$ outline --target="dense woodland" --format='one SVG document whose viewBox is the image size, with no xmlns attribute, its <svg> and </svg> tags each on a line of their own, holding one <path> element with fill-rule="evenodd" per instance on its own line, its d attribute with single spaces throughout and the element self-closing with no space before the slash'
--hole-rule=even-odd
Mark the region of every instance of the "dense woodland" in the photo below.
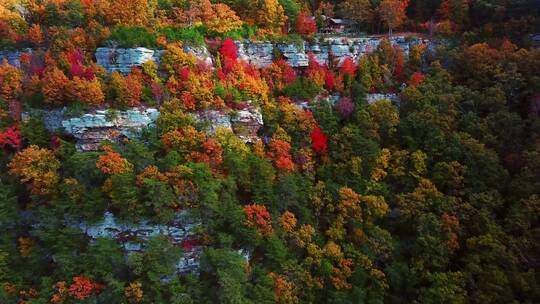
<svg viewBox="0 0 540 304">
<path fill-rule="evenodd" d="M 353 0 L 325 2 L 296 0 L 0 0 L 0 50 L 21 50 L 20 67 L 0 63 L 0 303 L 540 303 L 540 51 L 530 40 L 540 29 L 540 8 L 537 0 Z M 312 41 L 328 16 L 354 21 L 350 36 L 407 32 L 438 41 L 436 49 L 417 44 L 407 55 L 385 39 L 370 55 L 324 66 L 311 57 L 307 68 L 294 69 L 280 58 L 261 70 L 240 60 L 233 40 Z M 49 132 L 39 118 L 21 119 L 21 113 L 33 108 L 52 109 L 65 106 L 73 116 L 99 108 L 113 112 L 132 107 L 158 106 L 161 114 L 155 126 L 143 130 L 141 137 L 102 143 L 99 152 L 77 152 L 73 139 L 60 132 Z M 142 251 L 127 255 L 116 239 L 92 239 L 66 222 L 100 220 L 106 210 L 124 222 L 170 223 L 179 211 L 188 209 L 201 225 L 197 234 L 203 250 L 199 272 L 175 275 L 175 265 L 184 250 L 162 237 L 151 238 Z M 209 109 L 242 110 L 248 100 L 260 108 L 265 122 L 258 141 L 246 144 L 226 129 L 207 134 L 188 114 Z M 166 50 L 159 66 L 149 62 L 125 75 L 107 72 L 95 63 L 95 48 L 106 45 L 141 46 Z M 184 45 L 205 45 L 215 58 L 215 67 L 206 66 L 184 51 Z M 383 100 L 367 103 L 367 93 L 397 93 L 400 103 Z M 334 105 L 323 96 L 339 95 Z M 298 102 L 308 102 L 309 108 L 298 107 Z M 246 260 L 238 250 L 250 252 Z"/>
</svg>

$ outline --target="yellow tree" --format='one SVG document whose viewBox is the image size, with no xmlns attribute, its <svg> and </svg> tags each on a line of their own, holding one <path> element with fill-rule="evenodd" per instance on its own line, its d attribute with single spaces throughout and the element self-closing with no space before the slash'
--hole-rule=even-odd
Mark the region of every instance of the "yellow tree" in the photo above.
<svg viewBox="0 0 540 304">
<path fill-rule="evenodd" d="M 221 3 L 217 3 L 212 6 L 213 10 L 212 16 L 205 23 L 207 27 L 211 30 L 219 33 L 223 33 L 234 30 L 238 29 L 242 26 L 242 22 L 235 12 L 228 5 Z"/>
<path fill-rule="evenodd" d="M 100 105 L 105 101 L 105 96 L 101 88 L 101 84 L 97 78 L 93 80 L 86 80 L 79 77 L 75 77 L 69 84 L 68 89 L 68 95 L 72 101 L 79 101 L 86 105 Z"/>
<path fill-rule="evenodd" d="M 283 7 L 280 4 L 278 0 L 259 0 L 257 13 L 256 14 L 256 22 L 258 26 L 262 29 L 261 34 L 277 35 L 281 33 L 288 18 L 285 16 Z"/>
<path fill-rule="evenodd" d="M 280 225 L 285 232 L 290 233 L 292 232 L 295 227 L 297 223 L 297 220 L 295 216 L 292 212 L 288 211 L 285 211 L 281 216 L 279 220 Z"/>
<path fill-rule="evenodd" d="M 285 304 L 292 304 L 300 302 L 297 296 L 297 289 L 294 283 L 288 280 L 284 275 L 280 275 L 272 272 L 273 273 L 269 273 L 269 276 L 273 282 L 273 288 L 274 298 L 276 303 Z"/>
<path fill-rule="evenodd" d="M 60 163 L 56 158 L 53 151 L 33 145 L 17 153 L 13 158 L 8 165 L 9 171 L 10 174 L 19 178 L 21 182 L 28 184 L 32 194 L 39 195 L 46 195 L 52 193 L 59 180 L 58 171 Z"/>
<path fill-rule="evenodd" d="M 66 98 L 67 92 L 67 88 L 69 81 L 68 77 L 64 73 L 64 72 L 56 67 L 53 68 L 45 72 L 44 76 L 41 82 L 42 86 L 41 88 L 44 98 L 44 102 L 50 104 L 59 105 L 63 104 Z"/>
<path fill-rule="evenodd" d="M 102 1 L 103 5 L 102 9 L 105 13 L 106 18 L 109 23 L 121 25 L 140 26 L 148 25 L 153 18 L 155 9 L 157 6 L 157 0 L 110 0 L 108 1 Z"/>
<path fill-rule="evenodd" d="M 129 304 L 141 303 L 143 299 L 144 294 L 142 288 L 142 284 L 139 282 L 131 282 L 124 290 L 124 294 Z"/>
<path fill-rule="evenodd" d="M 184 0 L 182 7 L 173 8 L 173 18 L 175 22 L 188 27 L 191 27 L 195 25 L 198 25 L 211 18 L 213 14 L 213 7 L 212 3 L 208 0 Z"/>
<path fill-rule="evenodd" d="M 22 84 L 23 76 L 20 70 L 10 64 L 9 65 L 5 59 L 0 66 L 0 97 L 6 102 L 11 101 L 17 98 L 22 92 Z"/>
</svg>

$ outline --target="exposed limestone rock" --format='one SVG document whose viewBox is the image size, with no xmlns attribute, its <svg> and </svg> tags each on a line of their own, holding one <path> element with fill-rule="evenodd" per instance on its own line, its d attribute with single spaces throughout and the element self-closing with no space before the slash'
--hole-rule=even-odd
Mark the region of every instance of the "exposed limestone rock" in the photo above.
<svg viewBox="0 0 540 304">
<path fill-rule="evenodd" d="M 34 109 L 22 114 L 23 121 L 27 121 L 31 116 L 41 119 L 48 130 L 53 131 L 61 131 L 73 136 L 77 140 L 76 148 L 81 151 L 94 151 L 99 149 L 99 144 L 105 140 L 116 141 L 124 137 L 131 138 L 138 136 L 141 130 L 154 124 L 160 113 L 156 108 L 134 108 L 124 111 L 113 111 L 97 110 L 93 112 L 84 114 L 78 117 L 66 118 L 66 108 L 61 109 L 47 110 Z M 246 142 L 254 142 L 257 137 L 257 133 L 263 124 L 263 118 L 259 110 L 250 105 L 246 109 L 235 112 L 228 112 L 213 110 L 208 110 L 192 114 L 202 129 L 213 135 L 218 128 L 230 129 L 241 139 Z"/>
<path fill-rule="evenodd" d="M 31 117 L 35 117 L 41 119 L 47 129 L 51 131 L 63 131 L 68 134 L 74 136 L 77 140 L 76 147 L 81 151 L 89 151 L 98 150 L 100 141 L 107 140 L 115 141 L 123 136 L 128 137 L 136 136 L 141 129 L 153 124 L 159 115 L 158 109 L 151 108 L 140 110 L 135 108 L 125 111 L 111 112 L 100 110 L 91 113 L 87 113 L 79 117 L 65 118 L 66 108 L 61 109 L 47 110 L 33 109 L 27 112 L 21 114 L 23 121 L 27 121 Z"/>
<path fill-rule="evenodd" d="M 21 54 L 26 53 L 28 53 L 32 51 L 31 49 L 24 49 L 26 50 L 8 51 L 0 51 L 0 65 L 4 60 L 5 59 L 10 64 L 16 67 L 20 67 L 20 58 Z"/>
<path fill-rule="evenodd" d="M 238 52 L 238 58 L 245 61 L 258 67 L 264 67 L 272 63 L 273 56 L 273 44 L 269 42 L 252 42 L 246 41 L 244 42 L 240 41 L 236 41 Z"/>
<path fill-rule="evenodd" d="M 62 121 L 62 126 L 65 132 L 72 135 L 78 140 L 77 144 L 77 148 L 83 151 L 98 150 L 100 141 L 107 140 L 115 140 L 122 136 L 131 137 L 135 136 L 141 129 L 153 124 L 159 115 L 158 109 L 150 108 L 139 110 L 134 108 L 126 111 L 110 112 L 99 110 L 94 113 L 87 113 L 82 116 L 68 119 Z"/>
<path fill-rule="evenodd" d="M 327 64 L 331 59 L 339 65 L 347 56 L 356 61 L 362 56 L 375 50 L 381 41 L 381 37 L 365 37 L 359 38 L 337 37 L 328 37 L 317 40 L 312 43 L 305 42 L 299 43 L 280 43 L 274 44 L 268 41 L 252 41 L 244 40 L 235 42 L 238 50 L 239 59 L 259 67 L 265 67 L 273 61 L 275 53 L 275 48 L 279 50 L 285 60 L 293 67 L 308 67 L 308 54 L 313 53 L 317 61 L 322 64 Z M 165 50 L 152 50 L 140 47 L 127 49 L 117 48 L 104 48 L 96 49 L 96 62 L 101 65 L 109 72 L 117 71 L 127 74 L 133 66 L 139 66 L 150 60 L 158 63 Z M 188 53 L 195 55 L 198 61 L 213 67 L 214 60 L 205 46 L 196 47 L 185 46 L 184 50 Z M 413 39 L 396 36 L 391 39 L 392 44 L 401 47 L 407 56 L 411 45 L 429 42 L 426 40 L 417 38 Z"/>
<path fill-rule="evenodd" d="M 258 137 L 257 133 L 263 125 L 263 119 L 262 115 L 259 110 L 250 105 L 245 109 L 241 110 L 237 112 L 232 115 L 231 120 L 232 128 L 235 134 L 242 140 L 247 143 L 253 143 L 257 141 Z"/>
<path fill-rule="evenodd" d="M 137 48 L 131 48 L 127 49 L 121 48 L 97 48 L 95 56 L 97 63 L 105 68 L 110 73 L 117 71 L 126 74 L 130 72 L 133 66 L 139 66 L 148 61 L 155 60 L 153 56 L 156 51 L 145 48 L 139 47 Z"/>
<path fill-rule="evenodd" d="M 263 120 L 262 115 L 258 109 L 250 104 L 245 109 L 228 113 L 214 110 L 208 110 L 195 114 L 194 113 L 195 120 L 201 124 L 203 129 L 210 134 L 214 134 L 218 128 L 223 128 L 232 130 L 240 139 L 247 143 L 254 143 L 258 138 L 257 132 L 263 125 Z"/>
<path fill-rule="evenodd" d="M 197 59 L 197 61 L 201 62 L 209 66 L 213 67 L 214 63 L 212 56 L 206 47 L 202 46 L 198 47 L 186 46 L 185 45 L 184 50 L 186 53 L 193 54 Z"/>
<path fill-rule="evenodd" d="M 77 228 L 81 230 L 93 241 L 104 237 L 113 239 L 120 242 L 126 254 L 145 251 L 146 242 L 151 238 L 157 236 L 164 236 L 168 238 L 174 246 L 182 246 L 182 256 L 176 264 L 176 274 L 197 273 L 199 269 L 201 256 L 203 247 L 198 239 L 195 231 L 202 225 L 197 221 L 187 209 L 178 213 L 174 221 L 166 225 L 154 224 L 145 221 L 141 221 L 137 223 L 120 223 L 111 212 L 105 212 L 102 220 L 96 223 L 77 222 L 67 223 L 69 227 Z M 251 252 L 245 249 L 241 249 L 237 251 L 247 262 L 251 256 Z"/>
<path fill-rule="evenodd" d="M 295 44 L 278 44 L 277 47 L 280 51 L 287 62 L 293 67 L 303 67 L 308 66 L 308 58 L 307 54 L 305 50 L 305 42 L 299 45 Z"/>
<path fill-rule="evenodd" d="M 379 93 L 375 93 L 371 94 L 367 94 L 366 98 L 369 105 L 379 100 L 385 100 L 383 99 L 389 100 L 393 103 L 399 105 L 400 101 L 400 99 L 399 95 L 392 93 L 386 94 Z"/>
<path fill-rule="evenodd" d="M 183 256 L 177 264 L 177 272 L 182 273 L 193 272 L 198 269 L 200 256 L 203 247 L 198 243 L 194 230 L 201 225 L 193 219 L 188 211 L 181 211 L 171 224 L 166 225 L 152 224 L 146 221 L 128 224 L 118 222 L 112 213 L 106 212 L 102 220 L 96 223 L 90 224 L 83 222 L 74 223 L 69 226 L 80 229 L 93 240 L 102 237 L 106 237 L 114 239 L 120 242 L 127 254 L 144 250 L 145 243 L 152 237 L 162 235 L 168 237 L 174 245 L 182 246 Z"/>
<path fill-rule="evenodd" d="M 141 47 L 135 48 L 113 48 L 103 47 L 101 48 L 97 48 L 95 56 L 97 64 L 101 65 L 110 73 L 117 71 L 125 74 L 129 73 L 134 66 L 140 66 L 146 62 L 153 61 L 158 65 L 165 50 L 153 50 Z M 187 46 L 183 48 L 185 52 L 193 54 L 197 59 L 199 61 L 213 67 L 213 60 L 211 55 L 205 47 L 193 47 Z"/>
<path fill-rule="evenodd" d="M 209 134 L 215 134 L 215 131 L 219 128 L 229 129 L 232 130 L 231 120 L 229 114 L 222 111 L 212 110 L 207 110 L 193 114 L 195 121 L 200 123 L 202 128 Z"/>
<path fill-rule="evenodd" d="M 292 67 L 306 67 L 308 64 L 308 54 L 312 52 L 317 61 L 322 64 L 328 64 L 330 60 L 334 60 L 339 65 L 347 56 L 357 62 L 361 56 L 373 52 L 379 45 L 381 38 L 377 37 L 348 38 L 346 37 L 331 37 L 329 38 L 322 38 L 310 44 L 306 42 L 299 45 L 295 44 L 276 44 L 275 47 L 279 49 L 283 56 Z M 237 41 L 239 59 L 244 60 L 259 67 L 264 67 L 270 64 L 274 58 L 274 44 L 267 42 Z M 396 36 L 391 39 L 392 44 L 400 47 L 407 56 L 411 46 L 416 44 L 427 43 L 427 40 L 417 38 L 413 39 L 407 39 L 404 37 Z"/>
</svg>

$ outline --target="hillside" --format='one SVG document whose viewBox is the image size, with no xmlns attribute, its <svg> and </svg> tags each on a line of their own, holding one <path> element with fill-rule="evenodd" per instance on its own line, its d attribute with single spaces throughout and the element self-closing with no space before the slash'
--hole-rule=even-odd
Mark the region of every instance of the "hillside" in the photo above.
<svg viewBox="0 0 540 304">
<path fill-rule="evenodd" d="M 324 2 L 296 0 L 0 0 L 0 303 L 536 303 L 540 302 L 540 53 L 538 42 L 540 7 L 537 1 L 461 1 L 353 0 Z"/>
</svg>

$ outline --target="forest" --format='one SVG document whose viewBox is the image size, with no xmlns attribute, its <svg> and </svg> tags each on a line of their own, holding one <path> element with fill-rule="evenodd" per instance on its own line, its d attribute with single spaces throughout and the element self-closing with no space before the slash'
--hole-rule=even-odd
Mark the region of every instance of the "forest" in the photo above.
<svg viewBox="0 0 540 304">
<path fill-rule="evenodd" d="M 269 303 L 540 303 L 540 1 L 533 0 L 0 0 L 0 304 L 151 303 L 177 304 L 202 303 L 258 304 Z"/>
</svg>

